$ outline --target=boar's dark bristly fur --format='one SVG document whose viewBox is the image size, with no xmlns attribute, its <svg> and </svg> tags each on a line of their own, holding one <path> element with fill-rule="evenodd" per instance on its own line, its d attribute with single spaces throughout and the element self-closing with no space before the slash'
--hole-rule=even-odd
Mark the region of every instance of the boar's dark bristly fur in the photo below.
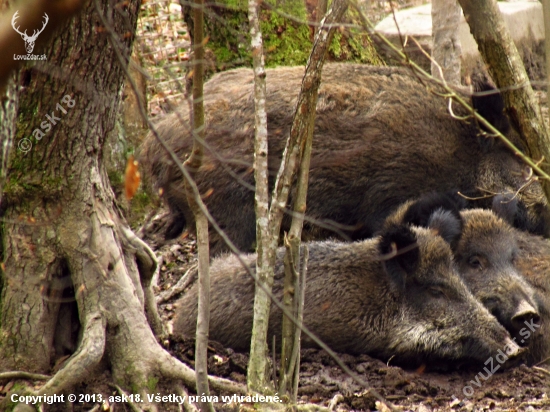
<svg viewBox="0 0 550 412">
<path fill-rule="evenodd" d="M 527 327 L 520 332 L 522 339 L 528 343 L 529 352 L 527 354 L 527 359 L 529 364 L 535 364 L 550 357 L 550 244 L 549 240 L 538 236 L 516 230 L 519 249 L 519 253 L 515 264 L 519 271 L 536 290 L 536 299 L 540 315 L 540 321 L 533 325 Z"/>
<path fill-rule="evenodd" d="M 546 239 L 512 228 L 510 223 L 514 221 L 519 205 L 516 198 L 498 196 L 494 197 L 492 210 L 481 209 L 459 210 L 465 203 L 459 198 L 449 193 L 426 195 L 417 201 L 406 202 L 387 220 L 386 224 L 409 223 L 425 226 L 428 218 L 438 211 L 446 210 L 456 215 L 458 210 L 463 222 L 461 235 L 453 245 L 453 252 L 459 273 L 467 286 L 473 294 L 506 328 L 518 344 L 529 348 L 524 358 L 530 363 L 536 363 L 548 355 L 550 346 L 548 328 L 549 317 L 550 265 L 550 246 Z"/>
<path fill-rule="evenodd" d="M 453 117 L 448 110 L 448 101 L 426 90 L 437 90 L 437 85 L 417 80 L 407 68 L 375 67 L 353 64 L 327 64 L 324 68 L 318 97 L 306 214 L 310 219 L 304 225 L 304 239 L 321 239 L 338 235 L 356 240 L 371 237 L 389 214 L 405 201 L 433 191 L 447 191 L 455 188 L 471 196 L 517 191 L 524 186 L 518 195 L 527 208 L 521 223 L 528 231 L 548 235 L 548 207 L 540 183 L 525 184 L 528 175 L 523 164 L 497 140 L 482 135 L 475 120 L 463 121 Z M 254 179 L 252 171 L 254 131 L 253 75 L 250 69 L 237 69 L 215 75 L 205 86 L 206 142 L 212 150 L 207 149 L 204 162 L 196 177 L 201 193 L 206 194 L 205 202 L 213 216 L 241 251 L 253 251 L 255 242 Z M 304 73 L 303 67 L 281 67 L 267 70 L 267 115 L 268 119 L 270 184 L 272 188 L 292 122 L 297 96 Z M 161 189 L 174 219 L 166 237 L 174 237 L 195 220 L 187 204 L 182 177 L 151 133 L 143 145 L 141 159 L 157 187 Z M 179 111 L 183 125 L 175 114 L 169 115 L 157 125 L 159 134 L 182 160 L 189 154 L 193 143 L 190 132 L 188 107 L 184 104 Z M 474 97 L 476 109 L 499 127 L 506 129 L 511 140 L 521 148 L 519 135 L 507 124 L 498 95 Z M 218 235 L 211 229 L 211 251 L 213 256 L 228 249 Z M 453 104 L 453 112 L 458 116 L 468 116 L 467 112 L 457 104 Z M 337 230 L 317 225 L 316 221 L 337 223 Z M 490 200 L 478 200 L 475 207 L 490 207 Z M 283 230 L 288 230 L 289 218 L 283 222 Z"/>
<path fill-rule="evenodd" d="M 429 229 L 396 225 L 389 225 L 380 237 L 353 243 L 322 241 L 308 243 L 309 257 L 304 314 L 304 325 L 335 351 L 353 354 L 368 354 L 397 363 L 415 365 L 424 361 L 430 366 L 485 361 L 499 350 L 508 350 L 515 356 L 520 350 L 511 340 L 508 333 L 488 311 L 470 293 L 454 269 L 450 247 L 441 237 L 433 235 L 431 231 L 443 229 L 434 227 Z M 210 338 L 236 350 L 248 350 L 251 336 L 253 310 L 254 280 L 243 268 L 235 255 L 216 258 L 211 265 L 211 299 Z M 179 300 L 173 334 L 192 338 L 195 334 L 197 309 L 197 284 Z M 273 293 L 279 300 L 282 296 L 284 271 L 283 264 L 284 248 L 278 250 Z M 269 324 L 268 341 L 274 336 L 281 338 L 281 311 L 272 303 Z M 252 254 L 243 256 L 250 269 L 254 272 L 256 255 Z M 303 347 L 315 346 L 311 339 L 302 333 Z M 436 224 L 447 225 L 441 218 Z"/>
</svg>

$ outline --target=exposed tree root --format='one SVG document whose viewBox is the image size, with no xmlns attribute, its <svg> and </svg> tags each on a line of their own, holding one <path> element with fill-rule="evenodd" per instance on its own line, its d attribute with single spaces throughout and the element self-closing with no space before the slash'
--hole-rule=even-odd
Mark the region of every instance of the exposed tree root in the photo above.
<svg viewBox="0 0 550 412">
<path fill-rule="evenodd" d="M 121 235 L 125 248 L 125 252 L 129 249 L 135 257 L 135 261 L 138 269 L 144 296 L 144 307 L 148 321 L 155 335 L 161 341 L 167 338 L 168 335 L 160 318 L 154 294 L 151 283 L 154 273 L 158 267 L 158 263 L 155 255 L 148 245 L 133 233 L 129 228 L 124 225 L 119 225 Z"/>
<path fill-rule="evenodd" d="M 195 371 L 189 367 L 165 352 L 162 358 L 159 358 L 158 362 L 161 373 L 168 378 L 181 380 L 189 387 L 195 388 Z M 244 395 L 247 393 L 247 389 L 245 385 L 238 384 L 227 379 L 211 376 L 209 376 L 209 384 L 211 388 L 219 392 Z"/>
<path fill-rule="evenodd" d="M 143 410 L 136 405 L 137 404 L 131 401 L 130 401 L 125 402 L 129 405 L 133 412 L 143 412 Z M 126 397 L 127 399 L 129 394 L 124 391 L 121 387 L 117 385 L 112 385 L 116 388 L 120 395 L 122 395 Z"/>
<path fill-rule="evenodd" d="M 51 378 L 51 376 L 42 374 L 30 373 L 22 371 L 12 371 L 0 373 L 0 380 L 13 380 L 18 379 L 39 380 L 47 380 Z"/>
<path fill-rule="evenodd" d="M 132 389 L 133 396 L 139 394 L 144 402 L 136 402 L 137 408 L 155 412 L 158 406 L 148 402 L 146 395 L 155 392 L 157 382 L 163 387 L 167 382 L 171 387 L 182 383 L 189 388 L 195 389 L 195 371 L 172 356 L 157 341 L 146 318 L 140 292 L 143 284 L 132 279 L 132 262 L 127 251 L 134 256 L 149 277 L 153 273 L 156 262 L 137 238 L 130 236 L 128 228 L 123 235 L 116 229 L 124 223 L 114 221 L 112 211 L 99 201 L 83 210 L 77 205 L 67 205 L 66 212 L 56 230 L 61 253 L 67 256 L 67 274 L 71 279 L 74 286 L 83 338 L 76 351 L 69 359 L 66 365 L 38 390 L 29 390 L 30 394 L 58 394 L 68 391 L 88 378 L 92 370 L 104 360 L 109 364 L 113 379 L 121 388 Z M 218 377 L 208 377 L 211 388 L 218 392 L 233 394 L 246 394 L 246 387 Z M 34 378 L 33 375 L 21 375 L 18 371 L 10 374 L 3 374 L 3 378 Z M 186 402 L 184 406 L 188 411 L 196 411 L 195 407 Z M 38 379 L 44 379 L 44 375 L 38 375 Z M 8 395 L 3 401 L 10 400 Z"/>
<path fill-rule="evenodd" d="M 95 313 L 88 316 L 83 335 L 83 340 L 76 353 L 68 360 L 67 364 L 37 391 L 37 394 L 59 394 L 83 381 L 89 373 L 100 361 L 104 354 L 106 342 L 106 319 L 99 313 Z"/>
<path fill-rule="evenodd" d="M 197 412 L 200 410 L 192 403 L 188 402 L 184 402 L 183 405 L 183 410 L 185 410 L 185 412 Z M 187 392 L 184 387 L 180 386 L 176 388 L 176 392 L 178 396 L 185 396 L 188 400 L 189 396 Z M 182 410 L 181 407 L 180 410 Z"/>
</svg>

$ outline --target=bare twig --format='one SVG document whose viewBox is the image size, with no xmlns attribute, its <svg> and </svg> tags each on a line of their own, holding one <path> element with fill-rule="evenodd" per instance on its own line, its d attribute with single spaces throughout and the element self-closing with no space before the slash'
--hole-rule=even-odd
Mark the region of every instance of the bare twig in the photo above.
<svg viewBox="0 0 550 412">
<path fill-rule="evenodd" d="M 180 293 L 190 284 L 194 281 L 197 274 L 197 265 L 194 265 L 185 272 L 180 278 L 176 284 L 169 289 L 160 293 L 156 298 L 156 303 L 160 304 L 170 299 L 174 296 Z"/>
<path fill-rule="evenodd" d="M 256 273 L 258 278 L 264 283 L 273 278 L 272 256 L 274 252 L 270 247 L 270 222 L 268 210 L 268 141 L 266 103 L 266 87 L 262 36 L 259 20 L 259 5 L 257 0 L 249 0 L 249 20 L 254 73 L 255 136 L 254 145 L 254 174 L 256 183 L 255 196 L 257 251 Z M 267 327 L 269 316 L 269 299 L 258 284 L 255 294 L 254 315 L 250 354 L 247 377 L 248 387 L 253 390 L 263 392 L 267 384 L 266 365 L 268 364 L 266 347 Z"/>
</svg>

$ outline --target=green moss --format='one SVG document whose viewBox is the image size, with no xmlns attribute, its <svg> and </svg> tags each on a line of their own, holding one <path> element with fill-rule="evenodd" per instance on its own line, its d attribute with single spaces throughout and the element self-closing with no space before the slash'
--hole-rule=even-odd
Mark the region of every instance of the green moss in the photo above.
<svg viewBox="0 0 550 412">
<path fill-rule="evenodd" d="M 283 66 L 304 65 L 307 61 L 312 45 L 310 37 L 310 28 L 305 24 L 299 24 L 286 18 L 276 12 L 269 11 L 262 13 L 260 26 L 263 35 L 265 59 L 267 67 L 285 65 Z"/>
<path fill-rule="evenodd" d="M 155 377 L 149 377 L 147 381 L 147 387 L 150 393 L 151 392 L 155 392 L 159 381 L 159 379 Z"/>
<path fill-rule="evenodd" d="M 31 395 L 31 391 L 30 391 L 29 387 L 19 383 L 15 383 L 9 392 L 9 400 L 6 406 L 7 406 L 6 412 L 11 411 L 13 411 L 15 408 L 19 403 L 20 402 L 12 402 L 11 400 L 11 396 L 12 394 L 16 394 L 20 396 Z"/>
<path fill-rule="evenodd" d="M 156 201 L 145 191 L 141 187 L 129 203 L 129 210 L 126 214 L 126 217 L 130 225 L 133 229 L 143 223 L 144 218 L 148 215 L 150 211 L 155 209 L 159 206 L 158 204 L 158 200 Z"/>
<path fill-rule="evenodd" d="M 342 35 L 340 32 L 336 32 L 333 37 L 332 41 L 329 47 L 329 53 L 338 59 L 341 56 L 342 52 L 342 48 L 341 43 L 342 39 Z"/>
<path fill-rule="evenodd" d="M 260 23 L 264 44 L 265 63 L 267 67 L 286 65 L 303 65 L 307 62 L 312 46 L 313 28 L 304 23 L 308 18 L 304 0 L 265 0 L 261 8 Z M 247 2 L 243 0 L 222 0 L 223 6 L 212 7 L 210 15 L 217 15 L 206 20 L 206 32 L 209 39 L 207 47 L 212 51 L 215 59 L 215 71 L 226 70 L 230 68 L 253 65 L 249 49 L 249 31 Z M 327 61 L 351 61 L 379 65 L 383 63 L 377 54 L 368 36 L 359 29 L 347 26 L 337 30 L 330 45 Z M 358 21 L 356 12 L 349 10 L 345 23 Z"/>
<path fill-rule="evenodd" d="M 110 182 L 112 186 L 114 186 L 119 187 L 123 185 L 124 181 L 124 173 L 119 171 L 120 170 L 109 170 L 107 174 Z"/>
</svg>

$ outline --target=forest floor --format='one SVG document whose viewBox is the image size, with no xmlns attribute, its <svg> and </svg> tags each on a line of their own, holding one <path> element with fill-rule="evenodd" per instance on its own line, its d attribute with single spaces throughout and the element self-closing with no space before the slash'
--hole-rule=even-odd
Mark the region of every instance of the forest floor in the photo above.
<svg viewBox="0 0 550 412">
<path fill-rule="evenodd" d="M 358 356 L 339 354 L 344 363 L 387 400 L 405 411 L 519 411 L 550 410 L 550 373 L 546 366 L 529 367 L 522 365 L 505 369 L 506 363 L 493 374 L 487 373 L 497 368 L 498 362 L 490 363 L 464 370 L 457 370 L 445 373 L 426 371 L 438 365 L 426 365 L 426 369 L 406 370 L 364 355 Z M 307 349 L 302 351 L 299 390 L 299 403 L 305 404 L 310 403 L 340 411 L 389 410 L 377 403 L 376 398 L 344 372 L 324 350 Z M 167 215 L 160 213 L 149 225 L 144 232 L 146 241 L 150 244 L 162 260 L 158 281 L 158 294 L 173 287 L 184 274 L 196 265 L 196 243 L 191 237 L 181 238 L 164 244 L 160 239 Z M 209 347 L 209 373 L 246 384 L 247 353 L 238 353 L 213 341 Z M 177 341 L 171 340 L 168 348 L 173 355 L 192 367 L 194 363 L 194 340 Z M 161 316 L 170 329 L 177 303 L 178 294 L 159 305 Z M 217 410 L 238 410 L 235 405 L 231 406 L 219 404 Z"/>
</svg>

